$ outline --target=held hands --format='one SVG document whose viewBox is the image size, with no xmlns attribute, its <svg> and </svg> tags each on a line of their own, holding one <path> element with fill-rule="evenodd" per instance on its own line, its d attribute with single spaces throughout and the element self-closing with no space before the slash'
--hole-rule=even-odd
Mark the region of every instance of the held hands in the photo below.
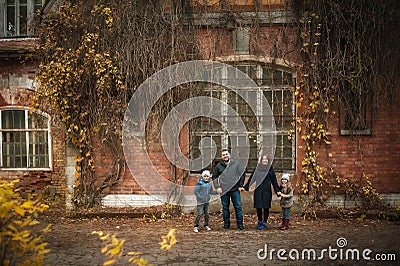
<svg viewBox="0 0 400 266">
<path fill-rule="evenodd" d="M 279 191 L 278 193 L 277 191 L 277 196 L 280 197 L 282 193 Z"/>
<path fill-rule="evenodd" d="M 217 188 L 216 191 L 218 194 L 222 194 L 222 188 Z"/>
<path fill-rule="evenodd" d="M 242 192 L 246 190 L 242 187 L 237 188 L 239 189 L 239 192 Z"/>
</svg>

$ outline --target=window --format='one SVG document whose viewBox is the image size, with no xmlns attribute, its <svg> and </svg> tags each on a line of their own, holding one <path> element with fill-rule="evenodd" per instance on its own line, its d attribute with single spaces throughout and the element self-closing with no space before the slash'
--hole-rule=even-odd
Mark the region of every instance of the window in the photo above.
<svg viewBox="0 0 400 266">
<path fill-rule="evenodd" d="M 0 142 L 1 154 L 1 168 L 18 169 L 25 168 L 34 169 L 41 168 L 41 169 L 50 167 L 49 119 L 45 116 L 37 113 L 29 113 L 29 111 L 25 109 L 7 109 L 3 110 L 0 110 L 1 128 Z"/>
<path fill-rule="evenodd" d="M 371 105 L 372 107 L 371 98 L 365 92 L 361 91 L 356 93 L 353 91 L 349 90 L 339 96 L 340 102 L 339 116 L 340 128 L 340 134 L 344 136 L 349 135 L 372 135 L 371 127 L 372 129 L 372 114 Z"/>
<path fill-rule="evenodd" d="M 294 79 L 292 73 L 266 64 L 250 63 L 241 63 L 234 66 L 245 73 L 255 81 L 260 86 L 252 88 L 247 88 L 245 92 L 251 101 L 259 103 L 262 96 L 267 99 L 273 113 L 275 122 L 275 132 L 260 131 L 258 127 L 258 120 L 266 119 L 268 114 L 264 113 L 264 107 L 257 103 L 256 114 L 239 95 L 227 88 L 217 85 L 205 85 L 200 95 L 216 98 L 226 103 L 240 115 L 240 117 L 228 117 L 226 110 L 220 106 L 212 106 L 212 102 L 203 104 L 201 108 L 205 108 L 221 115 L 213 119 L 206 117 L 201 117 L 191 120 L 189 127 L 190 133 L 189 151 L 192 164 L 191 169 L 213 168 L 213 163 L 220 160 L 221 148 L 226 147 L 239 147 L 237 154 L 231 154 L 235 159 L 240 160 L 244 153 L 240 152 L 240 147 L 246 147 L 247 140 L 250 145 L 250 155 L 247 166 L 246 171 L 250 172 L 256 167 L 260 150 L 268 145 L 265 140 L 261 139 L 264 134 L 274 134 L 276 138 L 276 143 L 274 161 L 274 169 L 279 170 L 295 170 L 295 140 L 289 140 L 288 131 L 292 126 L 295 114 L 294 95 Z M 205 153 L 205 158 L 215 154 L 215 161 L 207 165 L 200 165 L 202 160 L 194 160 L 200 157 L 200 149 Z M 242 121 L 246 128 L 246 132 L 240 131 L 236 134 L 231 132 L 228 136 L 226 121 L 230 121 L 229 128 L 235 129 Z"/>
<path fill-rule="evenodd" d="M 4 10 L 3 14 L 0 15 L 4 17 L 3 21 L 4 25 L 4 31 L 3 36 L 7 37 L 18 36 L 26 36 L 32 33 L 30 26 L 35 12 L 42 7 L 42 0 L 8 0 L 2 5 L 5 5 L 5 9 L 1 8 L 0 10 Z"/>
<path fill-rule="evenodd" d="M 249 54 L 250 44 L 250 33 L 248 28 L 237 28 L 232 32 L 233 36 L 233 50 L 235 54 Z"/>
</svg>

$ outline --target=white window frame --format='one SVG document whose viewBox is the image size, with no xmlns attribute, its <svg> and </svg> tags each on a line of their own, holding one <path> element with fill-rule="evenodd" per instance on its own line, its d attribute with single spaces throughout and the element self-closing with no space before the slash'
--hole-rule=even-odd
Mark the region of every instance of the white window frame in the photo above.
<svg viewBox="0 0 400 266">
<path fill-rule="evenodd" d="M 47 128 L 33 129 L 35 128 L 29 129 L 29 109 L 24 107 L 18 107 L 12 106 L 14 107 L 2 107 L 0 110 L 0 169 L 5 171 L 14 170 L 25 170 L 34 171 L 41 170 L 45 171 L 52 170 L 52 157 L 51 146 L 52 140 L 51 142 L 50 121 L 50 117 L 48 114 L 41 112 L 34 112 L 37 114 L 43 116 L 47 119 Z M 25 132 L 26 136 L 26 167 L 8 167 L 3 165 L 3 132 L 18 132 L 16 131 Z M 30 162 L 30 150 L 29 143 L 30 145 L 30 140 L 29 136 L 30 132 L 47 132 L 47 137 L 48 167 L 37 167 L 29 166 Z M 3 129 L 2 127 L 3 111 L 10 111 L 8 110 L 20 111 L 24 111 L 24 124 L 25 128 L 17 129 Z"/>
</svg>

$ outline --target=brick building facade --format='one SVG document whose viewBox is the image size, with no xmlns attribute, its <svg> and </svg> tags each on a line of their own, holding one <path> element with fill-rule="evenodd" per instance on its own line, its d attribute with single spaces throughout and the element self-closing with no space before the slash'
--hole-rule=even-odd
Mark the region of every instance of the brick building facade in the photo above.
<svg viewBox="0 0 400 266">
<path fill-rule="evenodd" d="M 33 46 L 33 39 L 10 39 L 0 39 L 0 67 L 1 71 L 0 80 L 0 107 L 2 126 L 1 146 L 2 154 L 2 160 L 0 174 L 1 178 L 20 180 L 20 190 L 24 195 L 35 194 L 43 194 L 50 200 L 64 204 L 66 187 L 65 174 L 66 165 L 65 154 L 65 138 L 62 128 L 52 123 L 51 117 L 46 113 L 39 113 L 29 114 L 30 102 L 36 86 L 34 79 L 37 64 L 30 61 L 26 57 Z M 43 123 L 35 129 L 34 114 L 43 119 Z"/>
<path fill-rule="evenodd" d="M 290 143 L 285 138 L 291 122 L 296 116 L 301 117 L 301 110 L 296 108 L 295 88 L 301 62 L 298 54 L 292 53 L 287 55 L 284 51 L 290 51 L 296 35 L 291 30 L 281 31 L 288 19 L 284 6 L 284 1 L 258 1 L 257 11 L 253 1 L 237 1 L 235 11 L 240 14 L 240 18 L 225 17 L 216 1 L 210 1 L 209 12 L 206 17 L 195 17 L 197 25 L 203 25 L 198 34 L 203 59 L 227 63 L 240 69 L 258 82 L 257 95 L 266 97 L 275 115 L 277 142 L 274 166 L 279 177 L 283 172 L 290 172 L 294 178 L 292 182 L 298 185 L 304 155 L 303 144 L 299 134 Z M 74 149 L 66 143 L 62 128 L 54 123 L 49 113 L 38 113 L 46 123 L 35 130 L 28 111 L 30 98 L 35 92 L 34 76 L 37 66 L 34 62 L 28 61 L 26 56 L 33 47 L 34 39 L 17 37 L 9 34 L 6 19 L 7 1 L 1 1 L 0 23 L 3 28 L 0 32 L 0 107 L 2 122 L 2 152 L 0 177 L 22 180 L 22 190 L 27 193 L 43 193 L 62 204 L 67 200 L 67 206 L 73 190 L 74 176 Z M 332 168 L 339 177 L 356 179 L 366 175 L 390 205 L 400 206 L 400 113 L 398 92 L 390 102 L 379 102 L 367 130 L 354 136 L 342 128 L 343 116 L 338 106 L 330 120 L 330 145 L 322 145 L 319 149 L 321 163 Z M 118 185 L 106 190 L 103 204 L 115 206 L 145 206 L 161 203 L 156 199 L 149 196 L 138 183 L 139 177 L 133 177 L 127 167 Z M 198 177 L 198 171 L 189 172 L 178 169 L 169 163 L 159 142 L 155 142 L 148 150 L 148 154 L 156 169 L 169 180 L 177 179 L 178 183 L 184 179 L 190 191 L 185 194 L 191 194 L 190 185 L 194 185 Z M 194 129 L 188 124 L 182 129 L 180 143 L 188 157 L 196 157 L 199 147 L 194 140 L 205 136 L 200 129 Z M 103 163 L 96 166 L 96 174 L 105 175 L 112 165 L 112 156 L 98 143 L 95 159 Z M 130 147 L 137 164 L 137 170 L 145 176 L 149 173 L 145 163 L 146 159 L 140 141 Z M 221 147 L 232 145 L 224 134 L 216 130 L 207 135 L 218 144 L 217 157 Z M 218 91 L 219 97 L 240 108 L 241 102 L 227 91 Z M 259 31 L 256 37 L 249 28 L 248 20 L 257 12 L 259 20 Z M 254 168 L 260 147 L 254 144 L 250 153 L 249 172 Z M 256 132 L 248 130 L 247 135 L 259 140 Z M 37 1 L 28 1 L 32 10 L 37 6 Z M 400 84 L 394 84 L 395 91 L 400 92 Z M 20 35 L 27 37 L 29 34 L 21 29 Z M 236 136 L 237 144 L 241 141 L 240 136 Z M 210 88 L 209 93 L 214 94 L 214 90 Z"/>
</svg>

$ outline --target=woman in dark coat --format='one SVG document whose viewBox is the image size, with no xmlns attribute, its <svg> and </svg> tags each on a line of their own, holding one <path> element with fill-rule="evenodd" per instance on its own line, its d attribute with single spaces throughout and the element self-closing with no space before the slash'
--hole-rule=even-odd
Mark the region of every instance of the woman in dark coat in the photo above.
<svg viewBox="0 0 400 266">
<path fill-rule="evenodd" d="M 258 229 L 265 229 L 268 220 L 269 214 L 269 210 L 271 207 L 272 195 L 271 182 L 275 192 L 276 193 L 280 192 L 275 173 L 270 160 L 266 155 L 263 155 L 255 170 L 253 172 L 244 187 L 245 191 L 249 191 L 250 186 L 255 182 L 256 183 L 256 187 L 254 191 L 254 206 L 257 210 L 258 223 L 256 227 Z"/>
</svg>

